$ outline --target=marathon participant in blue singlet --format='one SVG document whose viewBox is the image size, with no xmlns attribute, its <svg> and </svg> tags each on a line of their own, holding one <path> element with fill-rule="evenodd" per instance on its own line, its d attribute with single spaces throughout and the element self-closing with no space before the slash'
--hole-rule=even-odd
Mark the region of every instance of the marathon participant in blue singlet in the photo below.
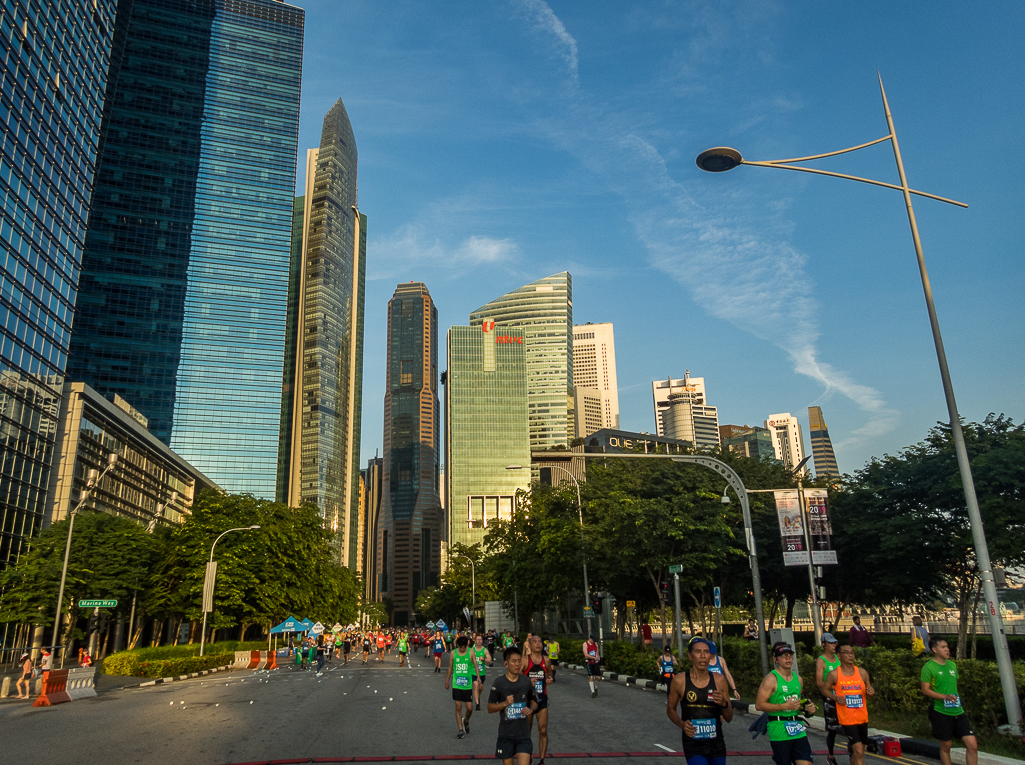
<svg viewBox="0 0 1025 765">
<path fill-rule="evenodd" d="M 675 675 L 678 661 L 672 653 L 671 647 L 666 645 L 662 655 L 658 661 L 658 666 L 660 674 L 666 685 L 667 694 Z"/>
<path fill-rule="evenodd" d="M 725 660 L 717 654 L 717 648 L 714 642 L 706 639 L 712 657 L 709 663 L 708 671 L 719 674 L 725 678 L 728 684 L 730 691 L 736 699 L 740 698 L 739 692 L 726 664 Z"/>
<path fill-rule="evenodd" d="M 435 673 L 441 673 L 441 658 L 445 650 L 445 644 L 440 631 L 435 634 L 435 635 L 431 643 L 433 650 L 433 654 L 435 666 Z"/>
</svg>

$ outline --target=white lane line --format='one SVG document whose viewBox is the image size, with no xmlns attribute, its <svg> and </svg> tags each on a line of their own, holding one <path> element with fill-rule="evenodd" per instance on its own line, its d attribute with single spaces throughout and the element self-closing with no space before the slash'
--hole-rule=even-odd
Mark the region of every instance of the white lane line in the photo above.
<svg viewBox="0 0 1025 765">
<path fill-rule="evenodd" d="M 658 747 L 664 751 L 673 753 L 675 750 L 657 743 L 655 743 L 654 746 Z"/>
</svg>

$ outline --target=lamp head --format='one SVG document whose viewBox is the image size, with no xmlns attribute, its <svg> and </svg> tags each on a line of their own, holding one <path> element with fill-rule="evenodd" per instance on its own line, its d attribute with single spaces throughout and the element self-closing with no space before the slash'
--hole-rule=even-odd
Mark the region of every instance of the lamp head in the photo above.
<svg viewBox="0 0 1025 765">
<path fill-rule="evenodd" d="M 108 456 L 108 466 L 113 467 L 117 465 L 118 459 L 118 455 L 112 452 Z"/>
<path fill-rule="evenodd" d="M 726 492 L 725 488 L 720 500 L 722 504 L 727 505 L 731 503 L 731 499 Z"/>
<path fill-rule="evenodd" d="M 251 530 L 256 530 L 262 528 L 258 525 L 253 525 L 248 528 Z"/>
<path fill-rule="evenodd" d="M 705 171 L 715 173 L 724 172 L 733 169 L 743 163 L 742 155 L 735 149 L 728 147 L 714 147 L 699 154 L 696 159 L 697 166 Z"/>
</svg>

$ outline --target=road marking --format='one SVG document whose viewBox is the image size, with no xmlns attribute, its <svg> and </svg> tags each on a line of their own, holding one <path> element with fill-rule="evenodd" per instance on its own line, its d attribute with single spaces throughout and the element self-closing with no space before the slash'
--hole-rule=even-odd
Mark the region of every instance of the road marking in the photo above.
<svg viewBox="0 0 1025 765">
<path fill-rule="evenodd" d="M 675 750 L 657 743 L 653 744 L 666 752 L 675 752 Z"/>
</svg>

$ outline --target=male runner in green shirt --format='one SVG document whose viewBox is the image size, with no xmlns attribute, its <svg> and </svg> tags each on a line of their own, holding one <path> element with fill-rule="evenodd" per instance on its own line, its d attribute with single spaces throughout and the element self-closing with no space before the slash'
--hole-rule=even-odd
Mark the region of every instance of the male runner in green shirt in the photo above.
<svg viewBox="0 0 1025 765">
<path fill-rule="evenodd" d="M 958 672 L 955 663 L 950 660 L 950 647 L 945 639 L 933 637 L 928 643 L 934 657 L 924 664 L 921 673 L 921 689 L 924 695 L 934 701 L 929 713 L 933 736 L 940 741 L 940 760 L 942 765 L 951 765 L 950 751 L 953 737 L 961 738 L 965 746 L 966 765 L 978 765 L 978 744 L 969 719 L 962 706 L 957 688 Z"/>
<path fill-rule="evenodd" d="M 768 731 L 773 760 L 776 765 L 812 765 L 812 753 L 804 724 L 798 717 L 799 710 L 808 716 L 815 713 L 815 705 L 803 698 L 802 680 L 792 672 L 795 659 L 793 647 L 786 643 L 778 642 L 771 647 L 776 669 L 765 676 L 757 692 L 756 710 L 768 713 Z"/>
<path fill-rule="evenodd" d="M 460 635 L 456 641 L 456 647 L 451 656 L 449 668 L 445 683 L 446 690 L 452 687 L 452 697 L 455 702 L 455 712 L 457 720 L 458 732 L 457 737 L 461 739 L 469 730 L 468 723 L 473 711 L 473 684 L 479 681 L 480 676 L 475 655 L 468 647 L 468 638 L 464 635 Z"/>
</svg>

